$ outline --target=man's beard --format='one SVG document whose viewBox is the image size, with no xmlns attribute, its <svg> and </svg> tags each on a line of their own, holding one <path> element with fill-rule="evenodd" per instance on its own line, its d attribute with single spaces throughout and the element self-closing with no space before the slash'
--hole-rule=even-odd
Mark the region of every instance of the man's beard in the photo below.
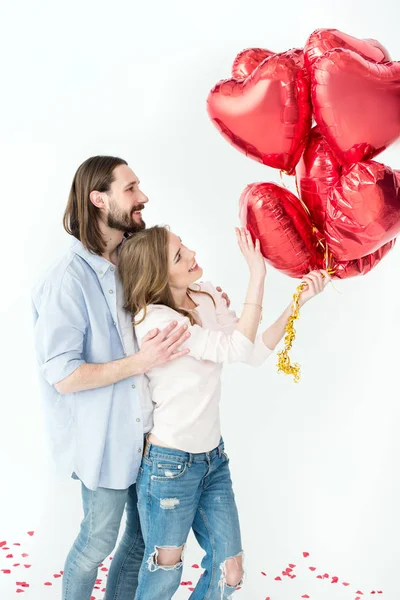
<svg viewBox="0 0 400 600">
<path fill-rule="evenodd" d="M 135 222 L 133 219 L 133 212 L 144 209 L 144 205 L 139 205 L 133 208 L 130 213 L 126 212 L 122 212 L 116 205 L 113 201 L 110 204 L 110 210 L 107 217 L 107 225 L 111 228 L 116 229 L 125 233 L 134 233 L 141 230 L 145 228 L 145 224 L 143 220 L 139 222 Z"/>
</svg>

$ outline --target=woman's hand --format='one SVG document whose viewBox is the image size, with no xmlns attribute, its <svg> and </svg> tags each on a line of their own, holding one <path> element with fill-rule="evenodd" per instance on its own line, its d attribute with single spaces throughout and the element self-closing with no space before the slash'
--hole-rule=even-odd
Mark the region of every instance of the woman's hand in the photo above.
<svg viewBox="0 0 400 600">
<path fill-rule="evenodd" d="M 323 291 L 328 283 L 331 281 L 331 278 L 327 271 L 312 271 L 303 277 L 303 282 L 307 284 L 307 286 L 302 293 L 300 297 L 300 306 L 302 306 L 312 298 Z"/>
<path fill-rule="evenodd" d="M 265 278 L 266 270 L 265 260 L 261 253 L 259 240 L 257 238 L 254 245 L 249 231 L 243 228 L 235 228 L 236 230 L 238 245 L 248 265 L 251 275 L 252 276 L 261 278 Z"/>
</svg>

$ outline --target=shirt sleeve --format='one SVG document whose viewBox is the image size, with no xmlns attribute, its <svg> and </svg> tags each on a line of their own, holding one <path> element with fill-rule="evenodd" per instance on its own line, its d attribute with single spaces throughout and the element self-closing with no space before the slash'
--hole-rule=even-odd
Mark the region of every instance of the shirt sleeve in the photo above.
<svg viewBox="0 0 400 600">
<path fill-rule="evenodd" d="M 236 329 L 238 319 L 234 311 L 230 310 L 221 296 L 210 284 L 202 284 L 202 289 L 212 295 L 216 303 L 217 320 L 220 327 L 216 330 L 211 330 L 195 325 L 191 325 L 189 319 L 166 306 L 156 305 L 149 306 L 145 320 L 135 327 L 139 345 L 141 348 L 141 341 L 150 330 L 155 328 L 162 329 L 174 320 L 178 322 L 178 327 L 186 324 L 191 335 L 181 348 L 190 348 L 190 355 L 199 360 L 208 360 L 218 363 L 227 362 L 225 363 L 244 362 L 253 366 L 260 366 L 272 352 L 264 343 L 261 335 L 256 338 L 254 344 L 245 336 Z M 136 320 L 140 320 L 140 314 Z"/>
<path fill-rule="evenodd" d="M 231 333 L 236 329 L 239 319 L 234 311 L 229 308 L 228 307 L 224 298 L 222 298 L 222 293 L 217 291 L 211 283 L 208 282 L 202 285 L 202 290 L 206 291 L 212 295 L 216 304 L 216 312 L 218 324 L 224 333 Z M 274 352 L 263 342 L 262 333 L 256 337 L 256 338 L 250 354 L 245 362 L 252 366 L 260 366 Z"/>
<path fill-rule="evenodd" d="M 80 290 L 74 291 L 65 281 L 59 285 L 45 285 L 41 296 L 34 304 L 35 329 L 34 338 L 40 371 L 51 386 L 70 376 L 83 362 L 83 351 L 84 339 L 87 327 L 86 308 Z"/>
<path fill-rule="evenodd" d="M 191 325 L 188 318 L 168 307 L 164 306 L 153 305 L 148 307 L 146 317 L 144 321 L 135 327 L 138 341 L 140 348 L 143 339 L 148 332 L 155 328 L 162 329 L 173 321 L 177 321 L 179 327 L 186 324 L 191 335 L 188 339 L 181 347 L 181 349 L 190 348 L 190 356 L 200 360 L 208 360 L 217 363 L 221 363 L 246 362 L 252 352 L 253 346 L 251 341 L 238 331 L 234 331 L 231 333 L 225 333 L 220 330 L 214 330 L 206 329 L 197 325 Z M 139 314 L 136 320 L 141 319 Z"/>
</svg>

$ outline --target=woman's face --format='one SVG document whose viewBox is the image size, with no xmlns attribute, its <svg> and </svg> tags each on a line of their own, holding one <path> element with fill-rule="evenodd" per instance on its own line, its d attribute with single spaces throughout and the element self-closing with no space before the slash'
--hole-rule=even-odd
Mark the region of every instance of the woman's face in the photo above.
<svg viewBox="0 0 400 600">
<path fill-rule="evenodd" d="M 198 266 L 195 257 L 196 253 L 188 249 L 182 242 L 180 238 L 171 232 L 169 232 L 168 252 L 169 274 L 169 282 L 171 287 L 179 289 L 186 288 L 191 284 L 201 278 L 203 272 L 202 268 Z"/>
</svg>

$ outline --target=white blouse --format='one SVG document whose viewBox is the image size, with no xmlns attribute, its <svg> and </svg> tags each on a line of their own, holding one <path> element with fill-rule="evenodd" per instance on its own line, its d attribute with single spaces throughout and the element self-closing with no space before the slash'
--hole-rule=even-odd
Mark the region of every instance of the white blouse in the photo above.
<svg viewBox="0 0 400 600">
<path fill-rule="evenodd" d="M 163 305 L 148 305 L 145 320 L 135 327 L 139 348 L 146 334 L 154 328 L 163 329 L 172 321 L 177 321 L 179 326 L 186 324 L 191 335 L 181 348 L 190 348 L 190 353 L 174 361 L 152 369 L 147 373 L 154 409 L 152 433 L 168 446 L 192 453 L 209 452 L 217 446 L 221 437 L 219 407 L 221 392 L 221 377 L 222 363 L 244 362 L 256 366 L 261 365 L 272 352 L 264 343 L 260 334 L 253 343 L 236 329 L 238 319 L 234 311 L 227 308 L 225 301 L 210 282 L 200 284 L 200 289 L 211 294 L 215 301 L 215 307 L 211 298 L 205 294 L 193 294 L 202 326 L 196 325 L 191 326 L 189 319 L 172 309 Z M 134 320 L 138 321 L 143 315 L 142 311 Z"/>
</svg>

